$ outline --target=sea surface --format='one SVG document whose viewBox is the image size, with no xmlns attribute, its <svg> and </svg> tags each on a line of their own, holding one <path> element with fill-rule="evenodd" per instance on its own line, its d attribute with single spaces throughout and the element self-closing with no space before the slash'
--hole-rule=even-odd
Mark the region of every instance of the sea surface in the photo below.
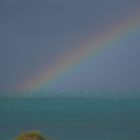
<svg viewBox="0 0 140 140">
<path fill-rule="evenodd" d="M 16 135 L 23 131 L 32 130 L 38 130 L 42 132 L 46 135 L 56 138 L 56 140 L 140 140 L 140 99 L 136 98 L 125 98 L 119 99 L 110 98 L 78 97 L 49 97 L 47 98 L 0 98 L 0 140 L 13 140 Z"/>
</svg>

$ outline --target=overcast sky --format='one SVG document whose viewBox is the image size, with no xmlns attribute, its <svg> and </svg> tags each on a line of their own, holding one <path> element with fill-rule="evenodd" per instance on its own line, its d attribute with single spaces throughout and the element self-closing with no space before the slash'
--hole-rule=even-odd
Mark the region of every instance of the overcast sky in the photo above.
<svg viewBox="0 0 140 140">
<path fill-rule="evenodd" d="M 87 36 L 93 35 L 93 40 L 95 35 L 100 32 L 110 25 L 113 21 L 117 21 L 136 14 L 140 15 L 140 0 L 0 0 L 0 88 L 1 90 L 14 88 L 22 81 L 29 78 L 30 75 L 35 74 L 45 65 L 49 68 L 52 63 L 56 61 L 58 57 L 65 54 L 70 48 L 70 51 L 74 47 L 81 47 L 72 45 L 81 42 Z M 53 89 L 80 90 L 96 90 L 100 89 L 121 90 L 140 90 L 140 30 L 120 42 L 115 44 L 104 52 L 99 54 L 96 58 L 90 59 L 83 63 L 77 68 L 73 68 L 70 72 L 66 73 L 65 77 L 59 78 L 49 87 Z"/>
</svg>

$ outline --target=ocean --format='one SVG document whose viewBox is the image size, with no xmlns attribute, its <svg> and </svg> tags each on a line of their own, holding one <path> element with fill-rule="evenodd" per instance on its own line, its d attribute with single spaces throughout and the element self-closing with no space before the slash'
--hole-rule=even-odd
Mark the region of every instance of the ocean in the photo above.
<svg viewBox="0 0 140 140">
<path fill-rule="evenodd" d="M 0 140 L 14 140 L 15 136 L 22 132 L 30 130 L 36 130 L 40 131 L 44 134 L 54 138 L 57 140 L 140 140 L 140 99 L 136 98 L 120 98 L 116 99 L 112 98 L 80 97 L 47 97 L 45 98 L 0 98 Z"/>
</svg>

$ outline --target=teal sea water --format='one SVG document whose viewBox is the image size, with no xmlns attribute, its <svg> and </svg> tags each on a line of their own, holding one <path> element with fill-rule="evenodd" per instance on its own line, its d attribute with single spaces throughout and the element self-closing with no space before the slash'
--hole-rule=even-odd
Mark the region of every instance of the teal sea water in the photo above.
<svg viewBox="0 0 140 140">
<path fill-rule="evenodd" d="M 28 130 L 38 130 L 43 132 L 43 133 L 56 138 L 56 140 L 140 140 L 140 99 L 136 98 L 128 98 L 118 99 L 108 98 L 80 97 L 75 98 L 73 97 L 66 98 L 56 97 L 50 97 L 46 98 L 0 98 L 0 140 L 11 140 L 20 132 Z"/>
</svg>

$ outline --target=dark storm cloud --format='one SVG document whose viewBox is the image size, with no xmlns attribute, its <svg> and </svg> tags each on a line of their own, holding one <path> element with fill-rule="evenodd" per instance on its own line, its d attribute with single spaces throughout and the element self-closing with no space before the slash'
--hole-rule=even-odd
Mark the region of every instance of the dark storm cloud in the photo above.
<svg viewBox="0 0 140 140">
<path fill-rule="evenodd" d="M 61 55 L 65 54 L 69 49 L 72 49 L 74 42 L 81 42 L 82 39 L 94 32 L 94 36 L 96 36 L 96 33 L 100 31 L 117 19 L 119 20 L 123 17 L 139 13 L 138 12 L 140 2 L 137 0 L 105 0 L 107 1 L 101 0 L 1 0 L 0 3 L 0 71 L 0 88 L 2 89 L 12 87 L 16 85 L 16 84 L 34 73 L 34 74 L 38 73 L 42 65 L 50 65 L 54 61 Z M 108 88 L 110 87 L 122 88 L 121 86 L 125 82 L 125 87 L 126 89 L 130 87 L 139 89 L 138 83 L 140 82 L 139 71 L 140 67 L 138 61 L 140 59 L 139 50 L 138 48 L 140 43 L 138 36 L 134 36 L 136 37 L 128 43 L 128 47 L 118 47 L 118 49 L 110 53 L 116 54 L 119 58 L 113 58 L 117 65 L 117 70 L 119 66 L 121 71 L 122 72 L 115 74 L 115 70 L 112 70 L 112 66 L 115 64 L 109 63 L 106 67 L 105 63 L 111 59 L 109 53 L 107 58 L 103 59 L 107 61 L 100 62 L 100 60 L 97 60 L 97 63 L 101 63 L 103 67 L 107 68 L 106 72 L 109 70 L 113 74 L 106 77 L 105 73 L 100 72 L 98 77 L 98 72 L 100 68 L 96 67 L 96 65 L 90 65 L 84 64 L 82 68 L 85 74 L 84 77 L 82 72 L 76 75 L 76 71 L 72 79 L 65 79 L 65 88 L 75 88 L 72 84 L 75 80 L 77 88 L 82 88 L 84 84 L 86 86 L 83 88 L 95 88 L 97 87 L 102 88 L 106 87 L 104 83 L 106 83 Z M 122 84 L 115 81 L 120 74 L 127 70 L 130 72 L 129 73 L 130 79 L 126 74 L 126 78 L 122 79 Z M 119 57 L 118 55 L 120 51 L 123 52 L 128 51 L 128 54 L 131 53 L 131 57 L 126 54 L 121 54 Z M 124 61 L 124 55 L 127 62 L 127 66 L 121 64 L 121 60 Z M 112 75 L 115 75 L 114 81 L 110 84 L 112 80 Z M 135 82 L 129 82 L 131 78 Z M 96 81 L 104 81 L 100 84 Z M 87 77 L 91 77 L 92 74 L 94 78 L 85 78 Z M 128 66 L 132 68 L 128 69 Z M 103 74 L 101 78 L 101 73 Z M 61 81 L 59 84 L 61 85 Z M 92 83 L 94 83 L 94 87 Z M 138 42 L 135 44 L 133 43 Z"/>
</svg>

